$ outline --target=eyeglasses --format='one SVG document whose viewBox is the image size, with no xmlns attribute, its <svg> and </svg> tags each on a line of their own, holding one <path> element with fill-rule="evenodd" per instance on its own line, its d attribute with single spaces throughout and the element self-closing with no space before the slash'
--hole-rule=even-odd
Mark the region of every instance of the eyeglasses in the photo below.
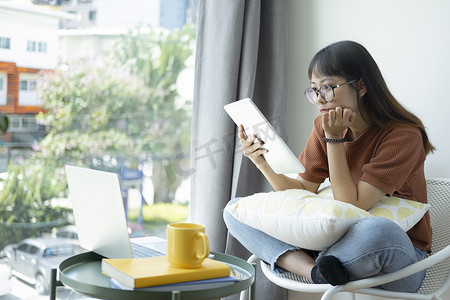
<svg viewBox="0 0 450 300">
<path fill-rule="evenodd" d="M 323 99 L 327 102 L 329 102 L 333 101 L 335 96 L 334 89 L 342 86 L 350 84 L 356 81 L 358 79 L 354 79 L 345 83 L 333 86 L 327 85 L 322 85 L 319 89 L 319 90 L 312 88 L 310 88 L 306 89 L 304 93 L 309 102 L 313 103 L 311 104 L 316 104 L 319 100 L 319 94 L 321 95 Z"/>
</svg>

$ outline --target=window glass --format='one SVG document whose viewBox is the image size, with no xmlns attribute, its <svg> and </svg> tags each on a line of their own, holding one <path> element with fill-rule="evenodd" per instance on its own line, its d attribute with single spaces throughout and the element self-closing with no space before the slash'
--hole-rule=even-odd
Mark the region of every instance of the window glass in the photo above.
<svg viewBox="0 0 450 300">
<path fill-rule="evenodd" d="M 27 51 L 32 52 L 36 51 L 36 42 L 34 41 L 27 41 Z"/>
<path fill-rule="evenodd" d="M 91 21 L 95 21 L 97 17 L 97 12 L 95 11 L 89 11 L 89 20 Z"/>
<path fill-rule="evenodd" d="M 56 239 L 58 230 L 75 223 L 63 165 L 70 164 L 119 174 L 124 209 L 130 237 L 157 236 L 165 238 L 167 223 L 182 222 L 188 219 L 190 191 L 190 136 L 193 90 L 196 24 L 186 24 L 186 20 L 195 20 L 197 0 L 177 0 L 180 4 L 173 7 L 165 7 L 164 16 L 160 16 L 159 1 L 115 1 L 113 6 L 107 1 L 53 1 L 61 12 L 72 12 L 77 18 L 60 20 L 49 37 L 37 31 L 39 22 L 45 23 L 44 29 L 51 25 L 41 16 L 32 22 L 17 15 L 15 19 L 24 21 L 19 27 L 27 28 L 10 38 L 23 48 L 17 51 L 18 72 L 10 77 L 3 77 L 3 85 L 16 112 L 9 114 L 9 128 L 7 134 L 1 136 L 0 146 L 5 149 L 0 154 L 0 250 L 9 245 L 16 245 L 27 238 L 34 239 L 45 235 Z M 63 241 L 70 248 L 50 249 L 46 253 L 78 252 L 76 229 L 65 233 Z M 0 36 L 0 46 L 9 45 L 9 41 Z M 163 23 L 178 25 L 162 27 Z M 30 41 L 22 36 L 29 33 Z"/>
<path fill-rule="evenodd" d="M 47 52 L 47 43 L 45 42 L 39 42 L 38 45 L 38 51 L 41 52 L 45 52 L 43 53 Z"/>
<path fill-rule="evenodd" d="M 7 89 L 7 76 L 6 72 L 0 72 L 0 106 L 8 104 L 7 103 L 7 96 L 8 98 Z M 0 147 L 0 158 L 1 156 L 1 152 L 5 149 L 1 149 Z"/>
<path fill-rule="evenodd" d="M 39 248 L 33 245 L 30 245 L 29 250 L 28 248 L 28 253 L 30 254 L 34 254 L 38 253 L 39 249 Z"/>
<path fill-rule="evenodd" d="M 10 38 L 2 37 L 0 37 L 0 48 L 6 49 L 10 49 Z"/>
<path fill-rule="evenodd" d="M 30 80 L 29 83 L 29 90 L 32 91 L 36 90 L 36 84 L 37 84 L 36 80 Z"/>
<path fill-rule="evenodd" d="M 22 128 L 26 130 L 28 130 L 37 129 L 38 125 L 35 118 L 23 118 L 22 121 Z"/>
<path fill-rule="evenodd" d="M 30 248 L 29 244 L 25 243 L 23 244 L 21 244 L 17 249 L 24 252 L 28 252 L 29 246 Z"/>
<path fill-rule="evenodd" d="M 51 254 L 55 256 L 62 255 L 68 255 L 73 253 L 73 246 L 69 244 L 65 245 L 60 245 L 52 247 L 50 249 Z"/>
<path fill-rule="evenodd" d="M 27 91 L 28 89 L 28 81 L 26 80 L 21 80 L 20 83 L 20 90 L 23 91 Z"/>
<path fill-rule="evenodd" d="M 59 232 L 61 233 L 57 233 L 57 237 L 63 238 L 67 238 L 69 234 L 70 233 L 64 232 Z"/>
<path fill-rule="evenodd" d="M 15 129 L 19 129 L 23 126 L 21 126 L 21 120 L 19 118 L 15 118 L 13 117 L 9 119 L 10 125 L 9 130 L 11 131 Z"/>
</svg>

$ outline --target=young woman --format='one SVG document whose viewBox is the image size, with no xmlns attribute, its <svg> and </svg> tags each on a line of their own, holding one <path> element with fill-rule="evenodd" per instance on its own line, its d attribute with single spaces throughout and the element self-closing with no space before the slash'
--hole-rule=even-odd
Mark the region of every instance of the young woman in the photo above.
<svg viewBox="0 0 450 300">
<path fill-rule="evenodd" d="M 305 90 L 305 97 L 317 107 L 320 114 L 316 119 L 305 148 L 299 158 L 307 171 L 293 178 L 274 173 L 262 155 L 268 150 L 260 149 L 261 143 L 255 143 L 255 136 L 246 138 L 243 126 L 238 130 L 243 154 L 253 162 L 277 191 L 295 188 L 317 192 L 321 183 L 329 177 L 334 198 L 367 210 L 386 195 L 427 203 L 424 167 L 425 156 L 434 149 L 420 120 L 401 105 L 390 92 L 375 61 L 363 46 L 351 41 L 342 41 L 330 45 L 321 50 L 313 57 L 308 72 L 312 87 Z M 431 227 L 428 213 L 411 229 L 406 233 L 395 223 L 383 218 L 366 218 L 356 224 L 337 242 L 328 249 L 319 253 L 298 248 L 280 241 L 240 222 L 225 211 L 224 218 L 230 232 L 250 251 L 279 271 L 287 270 L 310 279 L 315 283 L 345 284 L 350 281 L 396 271 L 425 258 L 431 249 Z M 379 287 L 390 290 L 414 292 L 419 289 L 425 276 L 424 271 Z M 233 198 L 230 204 L 238 200 Z"/>
</svg>

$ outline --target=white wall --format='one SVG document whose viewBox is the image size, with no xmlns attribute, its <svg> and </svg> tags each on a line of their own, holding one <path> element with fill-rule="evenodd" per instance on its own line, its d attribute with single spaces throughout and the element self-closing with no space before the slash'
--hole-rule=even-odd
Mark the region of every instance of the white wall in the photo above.
<svg viewBox="0 0 450 300">
<path fill-rule="evenodd" d="M 450 86 L 448 71 L 450 67 L 450 17 L 450 1 L 444 0 L 379 0 L 375 1 L 361 0 L 288 0 L 289 77 L 288 142 L 294 153 L 298 154 L 302 151 L 312 126 L 312 121 L 317 115 L 317 109 L 304 99 L 303 90 L 309 86 L 307 71 L 310 59 L 317 51 L 331 43 L 341 40 L 354 40 L 364 45 L 376 60 L 391 90 L 398 100 L 420 118 L 427 128 L 431 141 L 437 148 L 434 154 L 428 156 L 425 167 L 426 177 L 450 177 L 450 134 L 447 128 L 450 117 L 450 92 L 445 92 Z M 308 295 L 290 292 L 290 299 L 320 299 L 320 295 Z M 358 295 L 357 300 L 379 298 Z M 338 299 L 352 299 L 342 294 Z"/>
<path fill-rule="evenodd" d="M 10 39 L 10 45 L 11 49 L 0 49 L 0 61 L 16 62 L 17 66 L 40 69 L 54 69 L 57 65 L 57 37 L 58 23 L 60 19 L 68 16 L 45 8 L 32 6 L 31 3 L 25 3 L 8 1 L 4 3 L 0 3 L 0 36 Z M 47 52 L 33 52 L 27 51 L 27 41 L 45 42 L 47 47 Z"/>
<path fill-rule="evenodd" d="M 307 68 L 310 60 L 317 51 L 331 43 L 347 39 L 354 40 L 364 45 L 376 60 L 391 90 L 401 103 L 418 116 L 426 126 L 432 143 L 438 148 L 434 154 L 428 156 L 425 168 L 427 177 L 450 177 L 450 135 L 447 129 L 450 110 L 450 92 L 445 91 L 449 83 L 448 69 L 450 68 L 450 26 L 450 1 L 442 0 L 425 1 L 421 0 L 379 0 L 375 1 L 347 0 L 334 1 L 326 0 L 288 0 L 289 33 L 289 73 L 288 142 L 294 153 L 299 154 L 303 148 L 312 126 L 312 121 L 317 114 L 315 107 L 306 101 L 303 94 L 304 89 L 309 86 Z"/>
<path fill-rule="evenodd" d="M 150 25 L 156 28 L 159 24 L 160 16 L 160 0 L 129 0 L 125 1 L 121 0 L 96 0 L 95 4 L 98 8 L 97 15 L 96 27 L 101 28 L 133 28 L 139 25 Z M 121 16 L 134 16 L 131 18 L 124 18 Z"/>
</svg>

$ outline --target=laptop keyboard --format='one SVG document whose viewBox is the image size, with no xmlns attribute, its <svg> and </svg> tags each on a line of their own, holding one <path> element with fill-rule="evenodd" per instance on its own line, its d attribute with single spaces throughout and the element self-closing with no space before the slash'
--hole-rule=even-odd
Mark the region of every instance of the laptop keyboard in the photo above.
<svg viewBox="0 0 450 300">
<path fill-rule="evenodd" d="M 133 254 L 133 257 L 137 258 L 150 257 L 161 256 L 166 254 L 157 250 L 147 247 L 144 246 L 136 243 L 131 243 L 132 250 Z"/>
</svg>

